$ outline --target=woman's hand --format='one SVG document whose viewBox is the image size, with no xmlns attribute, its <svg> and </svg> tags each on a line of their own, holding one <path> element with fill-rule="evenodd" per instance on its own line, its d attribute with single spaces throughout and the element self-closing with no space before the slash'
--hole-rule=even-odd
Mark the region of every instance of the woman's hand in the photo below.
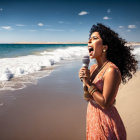
<svg viewBox="0 0 140 140">
<path fill-rule="evenodd" d="M 82 67 L 79 72 L 79 78 L 83 80 L 84 85 L 90 85 L 90 70 L 88 68 L 84 67 Z"/>
</svg>

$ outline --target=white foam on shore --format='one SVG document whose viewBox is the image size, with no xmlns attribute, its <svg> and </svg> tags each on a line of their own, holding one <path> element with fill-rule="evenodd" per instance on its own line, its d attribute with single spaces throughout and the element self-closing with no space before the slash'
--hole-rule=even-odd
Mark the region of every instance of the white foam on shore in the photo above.
<svg viewBox="0 0 140 140">
<path fill-rule="evenodd" d="M 136 46 L 134 49 L 134 51 L 132 53 L 137 56 L 139 57 L 140 55 L 140 46 Z"/>
<path fill-rule="evenodd" d="M 0 68 L 1 66 L 0 73 L 0 81 L 7 81 L 11 79 L 11 78 L 20 77 L 24 75 L 31 74 L 40 71 L 45 68 L 48 68 L 56 64 L 61 63 L 62 60 L 67 60 L 78 59 L 82 59 L 80 58 L 88 54 L 87 46 L 83 47 L 78 46 L 80 47 L 74 46 L 76 47 L 61 48 L 50 51 L 45 51 L 40 53 L 40 55 L 32 55 L 24 56 L 13 58 L 6 58 L 0 59 Z"/>
<path fill-rule="evenodd" d="M 140 69 L 140 46 L 135 46 L 133 51 L 132 54 L 134 54 L 138 62 L 138 69 Z"/>
</svg>

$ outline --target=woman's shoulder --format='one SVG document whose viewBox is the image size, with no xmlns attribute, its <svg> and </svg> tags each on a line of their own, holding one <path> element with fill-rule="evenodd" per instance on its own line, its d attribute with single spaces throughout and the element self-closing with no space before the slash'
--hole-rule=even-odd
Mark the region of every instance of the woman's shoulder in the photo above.
<svg viewBox="0 0 140 140">
<path fill-rule="evenodd" d="M 121 75 L 121 73 L 119 69 L 117 66 L 115 66 L 117 65 L 112 62 L 109 63 L 108 71 L 115 71 Z"/>
<path fill-rule="evenodd" d="M 119 70 L 119 69 L 116 64 L 110 61 L 109 66 L 110 67 L 112 67 Z"/>
</svg>

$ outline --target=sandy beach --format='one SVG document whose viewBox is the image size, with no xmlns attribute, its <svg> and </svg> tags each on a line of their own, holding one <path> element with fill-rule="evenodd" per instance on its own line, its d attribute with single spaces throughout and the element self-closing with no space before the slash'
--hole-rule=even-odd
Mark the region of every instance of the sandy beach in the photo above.
<svg viewBox="0 0 140 140">
<path fill-rule="evenodd" d="M 127 136 L 128 140 L 139 140 L 140 138 L 140 132 L 139 134 L 140 126 L 140 107 L 139 109 L 140 104 L 139 100 L 140 96 L 140 71 L 138 71 L 128 83 L 124 85 L 121 85 L 119 90 L 118 93 L 116 104 L 116 106 L 122 118 L 126 128 L 127 132 Z"/>
<path fill-rule="evenodd" d="M 78 71 L 81 66 L 81 62 L 77 61 L 75 62 L 71 62 L 57 68 L 47 77 L 40 79 L 36 85 L 30 85 L 26 88 L 21 90 L 13 91 L 0 91 L 0 140 L 85 140 L 86 134 L 86 112 L 87 102 L 83 99 L 82 84 L 78 77 Z M 139 84 L 140 80 L 140 72 L 136 72 L 138 73 L 125 85 L 121 85 L 118 93 L 116 102 L 116 106 L 122 118 L 126 128 L 128 140 L 139 140 L 140 138 L 139 130 L 140 126 L 140 116 L 139 99 L 140 95 L 139 94 L 140 88 Z"/>
</svg>

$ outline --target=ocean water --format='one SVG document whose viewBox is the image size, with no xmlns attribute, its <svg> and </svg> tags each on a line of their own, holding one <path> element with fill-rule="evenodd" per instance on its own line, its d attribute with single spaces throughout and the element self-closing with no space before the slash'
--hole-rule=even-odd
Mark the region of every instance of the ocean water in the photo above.
<svg viewBox="0 0 140 140">
<path fill-rule="evenodd" d="M 87 46 L 86 44 L 0 44 L 0 90 L 13 90 L 25 88 L 27 83 L 32 83 L 36 84 L 38 79 L 45 76 L 49 75 L 55 68 L 56 66 L 61 65 L 70 61 L 79 60 L 83 57 L 83 56 L 88 55 L 88 51 Z M 136 59 L 140 62 L 140 46 L 134 46 L 134 50 L 132 53 L 136 55 Z"/>
<path fill-rule="evenodd" d="M 37 83 L 37 79 L 41 78 L 41 77 L 49 75 L 55 68 L 56 66 L 61 65 L 68 62 L 69 61 L 80 60 L 84 55 L 88 55 L 87 45 L 83 44 L 32 44 L 0 44 L 0 90 L 10 90 L 21 89 L 25 87 L 27 82 L 28 83 Z"/>
</svg>

